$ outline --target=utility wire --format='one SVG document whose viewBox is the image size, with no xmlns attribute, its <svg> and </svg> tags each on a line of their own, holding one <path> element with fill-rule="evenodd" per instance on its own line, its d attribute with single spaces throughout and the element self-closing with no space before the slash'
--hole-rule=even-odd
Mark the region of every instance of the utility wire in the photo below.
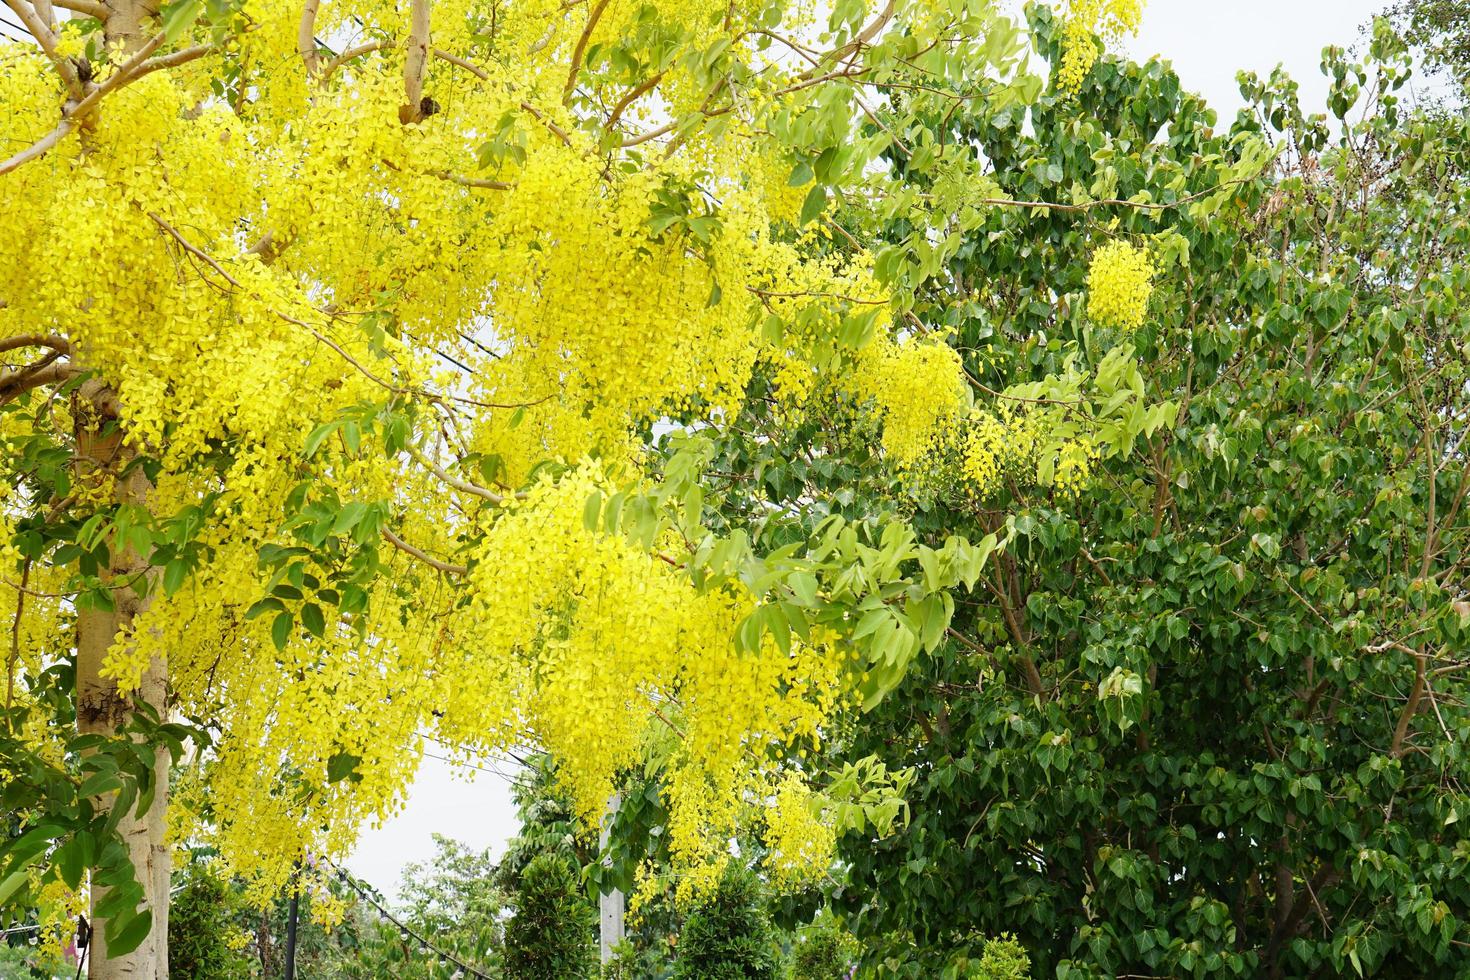
<svg viewBox="0 0 1470 980">
<path fill-rule="evenodd" d="M 466 963 L 449 953 L 435 946 L 400 920 L 384 907 L 354 878 L 343 868 L 323 857 L 323 862 L 330 864 L 336 869 L 339 879 L 347 884 L 363 899 L 373 906 L 381 916 L 399 929 L 401 934 L 411 937 L 425 950 L 437 956 L 444 962 L 452 964 L 464 972 L 465 976 L 477 980 L 493 980 L 489 975 Z"/>
</svg>

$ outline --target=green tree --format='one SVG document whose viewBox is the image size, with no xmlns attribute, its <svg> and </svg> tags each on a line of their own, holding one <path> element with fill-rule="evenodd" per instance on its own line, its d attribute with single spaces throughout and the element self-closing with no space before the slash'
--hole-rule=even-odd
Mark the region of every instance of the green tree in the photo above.
<svg viewBox="0 0 1470 980">
<path fill-rule="evenodd" d="M 766 910 L 759 880 L 751 872 L 732 860 L 727 866 L 714 893 L 700 901 L 691 909 L 678 938 L 673 977 L 677 980 L 774 980 L 781 975 L 782 963 L 777 934 Z"/>
<path fill-rule="evenodd" d="M 811 925 L 794 933 L 791 953 L 791 980 L 837 980 L 848 975 L 861 952 L 858 942 L 829 913 L 818 916 Z"/>
<path fill-rule="evenodd" d="M 1044 95 L 1020 114 L 984 102 L 934 122 L 935 140 L 974 147 L 1008 198 L 1051 203 L 1046 216 L 1022 222 L 1013 208 L 989 208 L 947 267 L 930 276 L 922 321 L 948 328 L 975 378 L 996 391 L 1034 378 L 1068 355 L 1092 363 L 1121 339 L 1085 316 L 1088 259 L 1104 240 L 1147 242 L 1162 268 L 1148 324 L 1134 336 L 1152 403 L 1177 402 L 1177 423 L 1149 438 L 1146 453 L 1107 462 L 1076 499 L 1016 487 L 983 501 L 939 490 L 911 496 L 915 524 L 934 537 L 1008 525 L 1014 536 L 987 566 L 982 594 L 957 606 L 952 632 L 852 734 L 845 751 L 915 768 L 911 822 L 890 840 L 847 839 L 850 878 L 838 901 L 885 975 L 932 977 L 977 953 L 971 936 L 1015 932 L 1042 976 L 1443 976 L 1461 968 L 1470 937 L 1465 824 L 1466 646 L 1470 631 L 1466 446 L 1470 247 L 1467 120 L 1403 104 L 1408 60 L 1381 25 L 1365 62 L 1326 52 L 1333 125 L 1303 114 L 1289 78 L 1242 79 L 1251 106 L 1227 133 L 1164 64 L 1104 60 L 1074 100 Z M 1277 149 L 1272 172 L 1216 192 L 1222 167 L 1268 137 Z M 1038 38 L 1049 55 L 1046 12 L 1037 10 Z"/>
<path fill-rule="evenodd" d="M 512 980 L 570 980 L 596 976 L 598 967 L 595 943 L 596 917 L 582 889 L 577 867 L 566 854 L 549 851 L 530 859 L 521 873 L 514 914 L 506 925 L 504 959 L 506 976 Z"/>
<path fill-rule="evenodd" d="M 1405 0 L 1392 7 L 1389 13 L 1408 41 L 1422 52 L 1428 68 L 1448 77 L 1457 88 L 1461 98 L 1470 93 L 1470 7 L 1460 0 Z"/>
<path fill-rule="evenodd" d="M 205 862 L 196 860 L 187 867 L 182 884 L 171 905 L 169 923 L 169 972 L 177 980 L 220 980 L 247 975 L 251 963 L 241 950 L 243 944 L 231 942 L 232 934 L 245 938 L 237 923 L 241 900 L 228 881 L 222 878 Z"/>
</svg>

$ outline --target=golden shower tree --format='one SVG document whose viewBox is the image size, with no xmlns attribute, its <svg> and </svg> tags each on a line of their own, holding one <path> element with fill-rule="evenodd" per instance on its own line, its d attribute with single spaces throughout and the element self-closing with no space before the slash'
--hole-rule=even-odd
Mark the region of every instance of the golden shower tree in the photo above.
<svg viewBox="0 0 1470 980">
<path fill-rule="evenodd" d="M 802 756 L 842 705 L 882 697 L 918 647 L 944 631 L 952 588 L 977 575 L 995 540 L 925 548 L 897 521 L 880 533 L 832 520 L 803 545 L 757 556 L 740 529 L 706 530 L 700 515 L 714 481 L 697 431 L 732 420 L 758 375 L 791 413 L 818 397 L 874 405 L 893 464 L 902 468 L 963 421 L 973 394 L 951 349 L 925 331 L 839 214 L 871 204 L 892 177 L 893 152 L 944 158 L 946 147 L 913 146 L 903 120 L 944 111 L 966 79 L 988 78 L 985 98 L 1014 98 L 1040 85 L 1020 71 L 1021 33 L 983 0 L 844 0 L 827 11 L 763 0 L 173 0 L 4 0 L 38 43 L 0 47 L 0 360 L 0 438 L 5 444 L 0 563 L 9 642 L 3 771 L 12 803 L 47 765 L 64 775 L 65 801 L 38 790 L 18 813 L 0 883 L 0 903 L 48 904 L 47 923 L 92 903 L 92 977 L 165 976 L 170 841 L 206 837 L 261 898 L 279 891 L 304 853 L 343 854 L 360 824 L 397 807 L 429 736 L 473 753 L 535 742 L 552 752 L 584 815 L 594 820 L 622 772 L 655 747 L 664 765 L 672 847 L 690 889 L 714 878 L 726 833 L 752 799 L 804 809 Z M 647 451 L 654 424 L 688 433 L 684 448 L 656 467 Z M 182 718 L 211 734 L 209 750 L 166 751 Z M 113 756 L 120 733 L 144 755 L 143 777 L 128 781 Z M 773 862 L 820 861 L 799 842 L 773 842 Z M 108 863 L 136 868 L 136 881 L 85 876 Z M 1038 459 L 1059 450 L 1032 433 Z"/>
</svg>

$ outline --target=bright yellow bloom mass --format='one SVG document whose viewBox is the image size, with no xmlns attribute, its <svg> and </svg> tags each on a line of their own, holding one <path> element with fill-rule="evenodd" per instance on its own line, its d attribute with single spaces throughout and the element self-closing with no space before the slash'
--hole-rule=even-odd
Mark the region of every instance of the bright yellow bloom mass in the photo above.
<svg viewBox="0 0 1470 980">
<path fill-rule="evenodd" d="M 588 823 L 658 731 L 677 740 L 662 760 L 672 853 L 683 868 L 709 870 L 750 801 L 778 800 L 772 843 L 784 868 L 813 871 L 826 846 L 793 841 L 811 814 L 795 748 L 818 739 L 861 680 L 841 620 L 808 630 L 776 580 L 709 557 L 740 550 L 702 528 L 697 472 L 681 480 L 647 466 L 646 432 L 674 418 L 693 431 L 733 419 L 759 370 L 794 412 L 818 389 L 876 406 L 888 460 L 910 470 L 967 420 L 969 392 L 956 353 L 937 339 L 900 335 L 863 249 L 833 250 L 830 217 L 840 181 L 864 181 L 890 137 L 857 124 L 867 110 L 854 79 L 898 64 L 979 78 L 987 4 L 841 2 L 831 12 L 725 0 L 476 1 L 276 0 L 157 6 L 118 0 L 104 22 L 36 22 L 40 46 L 0 46 L 0 95 L 8 158 L 0 162 L 0 430 L 14 465 L 0 514 L 0 559 L 30 590 L 3 590 L 20 649 L 17 676 L 75 659 L 80 713 L 107 722 L 130 695 L 207 726 L 215 745 L 175 773 L 170 836 L 209 840 L 262 899 L 279 891 L 302 853 L 344 854 L 361 826 L 400 807 L 428 736 L 472 754 L 535 743 L 548 748 Z M 977 480 L 994 473 L 1000 415 L 976 423 L 965 457 Z M 1140 316 L 1137 285 L 1093 292 L 1109 315 Z M 1136 2 L 1078 14 L 1090 25 L 1134 22 Z M 896 558 L 866 580 L 872 591 L 898 575 Z M 842 602 L 868 597 L 846 577 Z M 61 737 L 38 723 L 37 744 Z"/>
<path fill-rule="evenodd" d="M 1145 319 L 1153 285 L 1154 268 L 1147 251 L 1120 239 L 1105 244 L 1094 253 L 1088 272 L 1088 284 L 1087 313 L 1095 322 L 1130 332 L 1141 326 Z"/>
</svg>

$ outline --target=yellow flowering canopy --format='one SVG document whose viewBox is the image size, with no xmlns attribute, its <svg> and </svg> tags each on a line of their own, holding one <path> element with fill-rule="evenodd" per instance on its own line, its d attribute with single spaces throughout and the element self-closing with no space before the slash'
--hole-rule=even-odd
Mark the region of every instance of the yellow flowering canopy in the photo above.
<svg viewBox="0 0 1470 980">
<path fill-rule="evenodd" d="M 758 373 L 790 411 L 826 396 L 874 404 L 892 463 L 913 470 L 948 445 L 978 483 L 1005 466 L 1037 466 L 1036 453 L 1007 443 L 1008 413 L 977 411 L 953 351 L 905 323 L 860 242 L 838 251 L 835 206 L 880 193 L 894 107 L 885 81 L 914 70 L 954 82 L 987 74 L 1021 86 L 1017 32 L 984 0 L 844 0 L 834 5 L 735 0 L 176 0 L 163 4 L 14 0 L 37 44 L 0 46 L 0 93 L 7 158 L 0 162 L 0 437 L 7 445 L 0 532 L 5 622 L 14 624 L 6 710 L 28 711 L 23 739 L 38 752 L 61 752 L 65 718 L 42 712 L 36 678 L 71 662 L 78 725 L 110 735 L 140 702 L 205 726 L 214 744 L 179 767 L 138 819 L 155 824 L 168 798 L 168 840 L 208 839 L 261 898 L 277 892 L 304 850 L 343 854 L 363 822 L 392 814 L 414 774 L 425 735 L 475 753 L 534 743 L 551 750 L 583 816 L 595 822 L 618 779 L 662 733 L 672 852 L 692 883 L 710 879 L 743 807 L 774 800 L 770 852 L 790 875 L 824 866 L 801 749 L 820 741 L 841 705 L 880 698 L 951 607 L 943 591 L 974 577 L 996 541 L 924 549 L 897 523 L 876 540 L 834 521 L 806 549 L 755 556 L 737 529 L 715 534 L 700 524 L 704 458 L 696 437 L 659 472 L 644 457 L 651 430 L 677 416 L 691 432 L 732 419 Z M 939 85 L 906 92 L 903 113 L 946 105 Z M 911 594 L 895 607 L 893 583 L 912 580 Z"/>
</svg>

